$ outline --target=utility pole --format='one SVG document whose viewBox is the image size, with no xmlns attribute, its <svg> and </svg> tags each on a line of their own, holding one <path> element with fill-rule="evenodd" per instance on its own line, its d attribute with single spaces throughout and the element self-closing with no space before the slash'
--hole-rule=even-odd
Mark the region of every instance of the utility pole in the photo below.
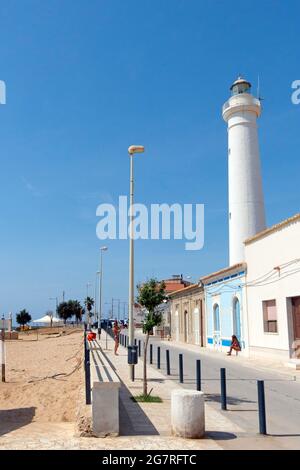
<svg viewBox="0 0 300 470">
<path fill-rule="evenodd" d="M 56 313 L 57 315 L 58 305 L 58 297 L 52 297 L 48 299 L 51 300 L 55 300 L 56 309 Z"/>
</svg>

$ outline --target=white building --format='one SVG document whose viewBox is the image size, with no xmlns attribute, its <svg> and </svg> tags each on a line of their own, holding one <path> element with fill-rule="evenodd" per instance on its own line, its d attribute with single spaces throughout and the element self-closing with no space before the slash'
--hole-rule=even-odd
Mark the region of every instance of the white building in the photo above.
<svg viewBox="0 0 300 470">
<path fill-rule="evenodd" d="M 300 365 L 300 344 L 300 213 L 259 233 L 245 241 L 245 260 L 247 264 L 246 287 L 246 298 L 248 315 L 249 347 L 250 356 L 269 356 L 293 366 Z M 297 355 L 297 345 L 299 345 L 299 350 Z"/>
<path fill-rule="evenodd" d="M 240 76 L 231 87 L 232 97 L 224 104 L 222 112 L 223 118 L 228 124 L 228 179 L 229 201 L 229 266 L 243 262 L 245 258 L 244 247 L 244 240 L 263 230 L 265 226 L 265 214 L 260 163 L 260 159 L 258 138 L 257 119 L 261 113 L 261 101 L 251 95 L 251 84 Z"/>
</svg>

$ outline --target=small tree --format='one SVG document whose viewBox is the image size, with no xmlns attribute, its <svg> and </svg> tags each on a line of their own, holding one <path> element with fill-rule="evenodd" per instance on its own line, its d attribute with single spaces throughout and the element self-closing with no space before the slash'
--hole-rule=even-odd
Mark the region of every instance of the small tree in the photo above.
<svg viewBox="0 0 300 470">
<path fill-rule="evenodd" d="M 87 323 L 89 324 L 90 323 L 90 319 L 92 315 L 91 312 L 92 309 L 94 304 L 94 299 L 88 296 L 87 296 L 85 300 L 84 301 L 85 306 L 88 313 Z"/>
<path fill-rule="evenodd" d="M 143 379 L 143 395 L 147 397 L 147 351 L 150 333 L 155 326 L 159 326 L 162 321 L 162 317 L 161 313 L 154 311 L 166 298 L 165 291 L 165 286 L 164 282 L 159 282 L 153 278 L 148 281 L 142 285 L 138 286 L 138 293 L 137 300 L 141 306 L 145 307 L 148 313 L 146 314 L 145 319 L 143 323 L 143 333 L 145 334 L 144 349 Z"/>
<path fill-rule="evenodd" d="M 30 314 L 25 310 L 27 309 L 23 309 L 16 315 L 16 319 L 17 323 L 23 327 L 24 329 L 24 325 L 25 325 L 30 322 L 32 318 Z"/>
</svg>

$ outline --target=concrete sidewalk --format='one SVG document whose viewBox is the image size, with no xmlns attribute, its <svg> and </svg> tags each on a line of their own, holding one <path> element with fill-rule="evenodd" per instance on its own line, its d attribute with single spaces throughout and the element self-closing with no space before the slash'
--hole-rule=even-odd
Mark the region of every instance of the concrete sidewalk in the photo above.
<svg viewBox="0 0 300 470">
<path fill-rule="evenodd" d="M 140 357 L 138 364 L 135 368 L 135 382 L 129 381 L 129 367 L 127 363 L 127 350 L 121 345 L 116 357 L 113 351 L 114 342 L 109 335 L 106 348 L 106 334 L 103 330 L 101 341 L 101 345 L 105 354 L 115 369 L 122 383 L 120 394 L 120 436 L 134 436 L 148 445 L 152 442 L 153 446 L 158 440 L 160 449 L 222 449 L 218 442 L 236 439 L 237 434 L 242 432 L 242 430 L 210 405 L 206 403 L 205 407 L 206 423 L 206 435 L 205 439 L 191 440 L 179 439 L 171 436 L 170 396 L 172 391 L 181 387 L 173 377 L 167 378 L 158 370 L 152 367 L 148 366 L 148 390 L 153 389 L 151 394 L 162 398 L 163 403 L 136 403 L 129 397 L 142 394 L 142 385 L 143 362 Z"/>
<path fill-rule="evenodd" d="M 196 346 L 159 340 L 160 338 L 150 337 L 153 345 L 153 366 L 148 368 L 157 371 L 157 346 L 161 346 L 161 372 L 165 374 L 165 350 L 170 349 L 171 376 L 162 375 L 166 385 L 171 381 L 176 387 L 195 388 L 195 358 L 201 358 L 202 380 L 202 386 L 206 396 L 207 422 L 208 435 L 212 438 L 216 437 L 218 445 L 226 449 L 299 449 L 299 426 L 298 416 L 299 412 L 298 399 L 299 384 L 294 377 L 295 370 L 276 368 L 270 369 L 269 364 L 263 365 L 240 356 L 234 356 L 228 357 L 224 354 L 206 350 Z M 267 420 L 268 436 L 258 435 L 258 419 L 256 378 L 263 378 L 266 383 Z M 227 393 L 228 411 L 220 411 L 220 367 L 225 367 L 227 372 Z M 178 353 L 184 353 L 184 384 L 178 384 Z M 141 340 L 144 336 L 137 331 L 136 337 Z M 214 419 L 209 418 L 214 414 Z M 222 433 L 227 437 L 222 438 Z"/>
</svg>

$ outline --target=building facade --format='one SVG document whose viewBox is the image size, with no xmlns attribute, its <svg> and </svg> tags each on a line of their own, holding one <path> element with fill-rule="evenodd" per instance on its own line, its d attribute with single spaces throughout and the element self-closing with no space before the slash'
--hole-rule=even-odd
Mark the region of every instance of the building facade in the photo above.
<svg viewBox="0 0 300 470">
<path fill-rule="evenodd" d="M 207 332 L 207 347 L 220 351 L 228 350 L 231 343 L 231 339 L 232 335 L 236 335 L 241 345 L 242 350 L 242 354 L 248 355 L 248 343 L 247 338 L 248 334 L 247 321 L 247 315 L 244 294 L 244 288 L 246 272 L 246 263 L 240 263 L 230 267 L 226 268 L 202 278 L 200 282 L 203 284 L 205 296 L 205 305 Z"/>
<path fill-rule="evenodd" d="M 171 319 L 171 336 L 173 341 L 183 342 L 198 345 L 202 347 L 206 345 L 205 322 L 204 295 L 203 288 L 197 284 L 193 284 L 185 288 L 170 294 L 169 295 Z"/>
<path fill-rule="evenodd" d="M 249 350 L 251 356 L 268 356 L 294 366 L 300 367 L 300 267 L 300 213 L 260 233 L 245 241 L 245 251 L 247 266 L 246 289 L 249 323 Z"/>
</svg>

